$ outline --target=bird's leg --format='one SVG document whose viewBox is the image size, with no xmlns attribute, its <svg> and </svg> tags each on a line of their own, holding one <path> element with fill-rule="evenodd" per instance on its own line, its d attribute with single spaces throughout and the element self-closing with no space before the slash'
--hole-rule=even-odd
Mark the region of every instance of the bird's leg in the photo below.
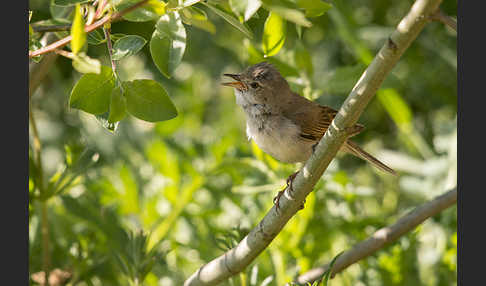
<svg viewBox="0 0 486 286">
<path fill-rule="evenodd" d="M 277 213 L 279 210 L 279 202 L 280 198 L 288 187 L 289 189 L 290 190 L 288 191 L 293 192 L 293 190 L 292 183 L 295 178 L 299 172 L 300 171 L 297 171 L 289 176 L 286 181 L 286 186 L 283 190 L 279 191 L 277 195 L 274 197 L 273 202 L 276 207 Z M 303 209 L 303 206 L 302 207 Z"/>
</svg>

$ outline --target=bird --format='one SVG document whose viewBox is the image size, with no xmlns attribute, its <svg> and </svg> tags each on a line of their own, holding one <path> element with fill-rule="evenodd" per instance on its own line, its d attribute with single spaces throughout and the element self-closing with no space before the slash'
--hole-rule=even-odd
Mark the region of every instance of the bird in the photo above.
<svg viewBox="0 0 486 286">
<path fill-rule="evenodd" d="M 242 108 L 246 116 L 246 133 L 249 140 L 253 140 L 258 146 L 263 151 L 279 161 L 286 163 L 306 162 L 313 152 L 315 147 L 325 133 L 338 112 L 332 108 L 310 100 L 292 91 L 288 83 L 275 66 L 266 61 L 247 67 L 243 72 L 236 74 L 225 73 L 224 76 L 232 78 L 233 82 L 223 82 L 222 85 L 232 87 L 236 98 L 236 104 Z M 365 160 L 384 172 L 395 175 L 398 173 L 364 150 L 348 138 L 358 135 L 365 127 L 361 124 L 357 123 L 348 130 L 348 137 L 340 150 Z M 287 185 L 292 192 L 292 181 L 298 173 L 298 170 L 287 178 Z M 285 188 L 273 199 L 278 210 L 278 201 Z"/>
</svg>

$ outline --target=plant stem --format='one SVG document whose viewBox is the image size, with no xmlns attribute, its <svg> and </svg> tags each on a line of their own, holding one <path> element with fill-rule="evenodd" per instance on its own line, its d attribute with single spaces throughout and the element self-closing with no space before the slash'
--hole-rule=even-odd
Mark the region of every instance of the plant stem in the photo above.
<svg viewBox="0 0 486 286">
<path fill-rule="evenodd" d="M 103 27 L 103 29 L 105 37 L 107 44 L 108 52 L 110 60 L 113 73 L 115 77 L 116 81 L 119 86 L 121 86 L 119 78 L 117 72 L 116 68 L 116 64 L 114 60 L 113 59 L 113 53 L 111 40 L 110 35 L 110 28 Z"/>
<path fill-rule="evenodd" d="M 85 31 L 88 33 L 102 26 L 107 23 L 112 22 L 117 19 L 130 12 L 142 6 L 148 2 L 148 0 L 144 0 L 117 13 L 111 14 L 113 15 L 108 15 L 104 17 L 92 24 L 85 27 Z M 72 36 L 70 35 L 49 45 L 34 51 L 29 51 L 29 58 L 31 58 L 43 54 L 47 53 L 52 52 L 57 49 L 66 45 L 72 40 Z"/>
</svg>

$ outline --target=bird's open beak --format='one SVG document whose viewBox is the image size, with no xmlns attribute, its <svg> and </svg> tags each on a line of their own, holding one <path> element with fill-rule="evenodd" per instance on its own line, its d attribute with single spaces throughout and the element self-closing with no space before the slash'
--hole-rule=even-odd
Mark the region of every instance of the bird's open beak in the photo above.
<svg viewBox="0 0 486 286">
<path fill-rule="evenodd" d="M 224 76 L 230 77 L 236 80 L 235 82 L 229 82 L 221 83 L 222 85 L 231 87 L 235 88 L 239 90 L 246 90 L 248 89 L 246 85 L 246 84 L 243 83 L 240 78 L 240 75 L 236 74 L 224 74 Z"/>
</svg>

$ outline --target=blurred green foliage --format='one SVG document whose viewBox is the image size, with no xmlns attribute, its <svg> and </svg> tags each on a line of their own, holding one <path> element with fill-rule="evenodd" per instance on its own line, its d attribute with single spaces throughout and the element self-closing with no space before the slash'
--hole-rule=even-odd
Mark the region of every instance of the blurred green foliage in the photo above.
<svg viewBox="0 0 486 286">
<path fill-rule="evenodd" d="M 113 134 L 104 128 L 94 116 L 69 107 L 69 94 L 81 75 L 65 57 L 59 57 L 40 87 L 32 97 L 32 104 L 42 145 L 43 171 L 48 192 L 42 197 L 36 187 L 38 172 L 29 148 L 29 270 L 31 274 L 42 271 L 41 204 L 47 199 L 50 269 L 58 268 L 72 273 L 67 285 L 160 285 L 179 285 L 198 268 L 238 242 L 263 216 L 272 205 L 272 198 L 285 184 L 285 178 L 300 166 L 279 163 L 246 139 L 244 115 L 235 103 L 232 89 L 220 86 L 221 74 L 237 72 L 264 59 L 274 63 L 286 77 L 294 90 L 309 98 L 338 109 L 356 81 L 413 2 L 394 0 L 329 1 L 333 6 L 321 14 L 312 9 L 291 13 L 295 1 L 220 1 L 194 4 L 182 19 L 185 24 L 187 45 L 181 62 L 174 70 L 170 79 L 163 76 L 152 59 L 149 45 L 117 62 L 119 77 L 124 81 L 152 79 L 161 84 L 177 108 L 178 116 L 165 122 L 149 123 L 127 115 Z M 456 185 L 457 86 L 456 33 L 436 22 L 429 24 L 406 52 L 359 120 L 368 128 L 354 139 L 401 174 L 397 178 L 386 175 L 356 158 L 338 155 L 306 201 L 305 208 L 294 217 L 266 250 L 242 273 L 222 285 L 283 285 L 311 268 L 328 262 L 339 253 L 366 238 L 376 230 L 393 222 L 407 211 Z M 396 242 L 348 268 L 328 282 L 332 285 L 456 285 L 457 210 L 453 207 L 428 220 Z M 112 34 L 141 36 L 148 42 L 154 32 L 155 20 L 145 22 L 120 21 L 112 24 Z M 62 10 L 47 0 L 30 0 L 31 24 L 48 19 Z M 89 45 L 87 55 L 110 67 L 105 44 Z M 441 7 L 449 15 L 456 16 L 456 1 L 445 0 Z M 87 41 L 103 43 L 103 36 L 89 33 Z M 285 38 L 273 35 L 269 25 L 277 25 Z M 280 14 L 282 19 L 267 21 L 269 11 Z"/>
</svg>

